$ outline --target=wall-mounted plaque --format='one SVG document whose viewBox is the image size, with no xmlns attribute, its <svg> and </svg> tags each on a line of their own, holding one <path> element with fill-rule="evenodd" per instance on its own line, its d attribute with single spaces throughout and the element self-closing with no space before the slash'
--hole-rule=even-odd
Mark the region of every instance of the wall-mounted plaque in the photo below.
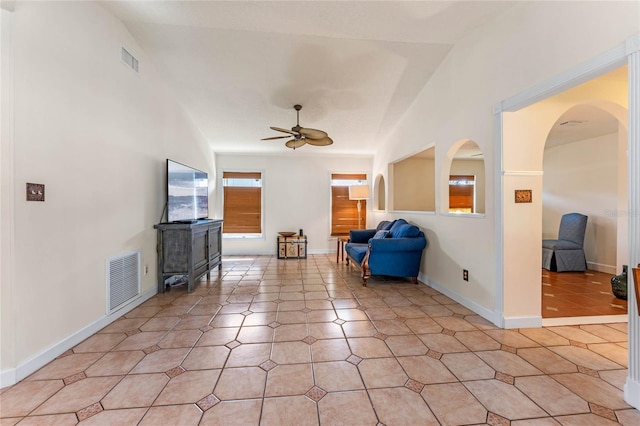
<svg viewBox="0 0 640 426">
<path fill-rule="evenodd" d="M 532 201 L 532 190 L 528 189 L 530 190 L 515 190 L 515 203 L 531 203 Z"/>
</svg>

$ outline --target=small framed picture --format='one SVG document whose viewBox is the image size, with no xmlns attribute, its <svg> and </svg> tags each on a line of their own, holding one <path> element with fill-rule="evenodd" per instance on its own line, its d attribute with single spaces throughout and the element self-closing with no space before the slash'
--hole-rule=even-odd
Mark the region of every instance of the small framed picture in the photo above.
<svg viewBox="0 0 640 426">
<path fill-rule="evenodd" d="M 531 203 L 532 201 L 532 190 L 528 189 L 524 190 L 515 190 L 515 203 Z"/>
</svg>

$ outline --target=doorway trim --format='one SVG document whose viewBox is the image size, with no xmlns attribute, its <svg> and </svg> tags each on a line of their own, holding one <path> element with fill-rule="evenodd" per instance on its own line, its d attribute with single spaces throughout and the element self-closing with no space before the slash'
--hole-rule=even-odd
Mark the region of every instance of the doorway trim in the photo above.
<svg viewBox="0 0 640 426">
<path fill-rule="evenodd" d="M 629 197 L 629 264 L 634 265 L 640 261 L 640 170 L 640 92 L 640 34 L 636 34 L 614 48 L 559 75 L 539 85 L 515 95 L 496 104 L 493 109 L 495 129 L 494 143 L 496 164 L 495 173 L 495 250 L 496 256 L 495 323 L 504 328 L 538 327 L 542 325 L 542 315 L 510 318 L 504 318 L 504 296 L 505 292 L 504 273 L 505 260 L 504 245 L 504 190 L 504 176 L 522 173 L 532 173 L 504 169 L 503 152 L 503 113 L 513 112 L 583 83 L 622 66 L 628 65 L 628 145 L 629 183 L 628 187 Z M 637 306 L 630 302 L 628 310 L 628 334 L 629 338 L 628 353 L 629 361 L 627 381 L 624 387 L 625 401 L 636 408 L 640 408 L 640 319 Z M 635 300 L 632 293 L 628 300 Z"/>
</svg>

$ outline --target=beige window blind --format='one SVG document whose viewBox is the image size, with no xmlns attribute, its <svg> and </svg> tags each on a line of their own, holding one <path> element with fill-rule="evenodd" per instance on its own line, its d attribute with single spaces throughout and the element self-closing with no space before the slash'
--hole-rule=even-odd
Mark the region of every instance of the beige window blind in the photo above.
<svg viewBox="0 0 640 426">
<path fill-rule="evenodd" d="M 223 233 L 232 234 L 258 234 L 262 233 L 262 222 L 261 218 L 262 208 L 262 181 L 260 172 L 223 172 Z"/>
</svg>

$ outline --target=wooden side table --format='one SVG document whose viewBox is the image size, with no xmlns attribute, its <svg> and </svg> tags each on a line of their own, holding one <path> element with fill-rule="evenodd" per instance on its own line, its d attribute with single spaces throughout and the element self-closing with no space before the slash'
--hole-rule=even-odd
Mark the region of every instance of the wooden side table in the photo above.
<svg viewBox="0 0 640 426">
<path fill-rule="evenodd" d="M 339 261 L 340 257 L 342 257 L 342 261 L 344 261 L 344 244 L 349 242 L 350 238 L 347 236 L 339 236 L 335 239 L 337 240 L 337 244 L 336 263 L 340 262 Z"/>
</svg>

